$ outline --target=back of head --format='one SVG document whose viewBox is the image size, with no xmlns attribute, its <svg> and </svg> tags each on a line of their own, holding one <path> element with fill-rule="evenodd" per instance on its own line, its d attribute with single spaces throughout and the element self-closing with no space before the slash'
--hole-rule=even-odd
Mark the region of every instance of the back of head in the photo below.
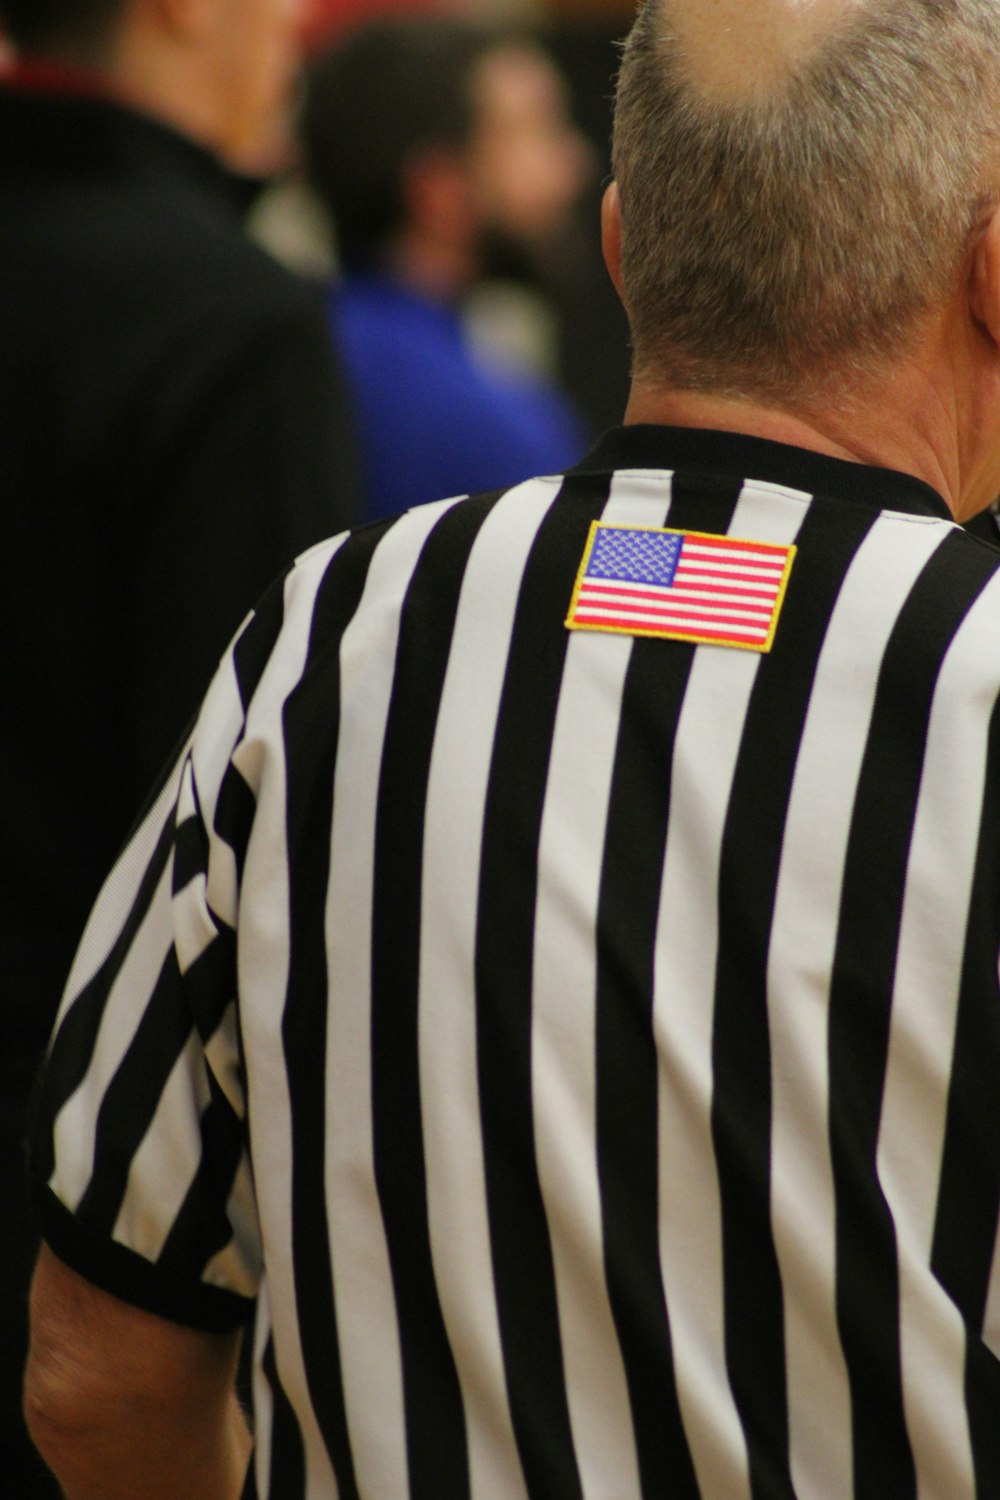
<svg viewBox="0 0 1000 1500">
<path fill-rule="evenodd" d="M 613 155 L 622 211 L 622 278 L 633 338 L 636 376 L 662 385 L 787 404 L 873 379 L 947 295 L 984 203 L 995 198 L 1000 95 L 1000 8 L 991 0 L 721 0 L 710 8 L 690 0 L 644 0 L 625 49 L 618 87 Z"/>
<path fill-rule="evenodd" d="M 461 150 L 471 137 L 475 121 L 472 79 L 477 63 L 498 40 L 489 30 L 459 19 L 386 17 L 361 26 L 317 58 L 308 72 L 301 131 L 308 175 L 336 223 L 339 250 L 345 265 L 354 268 L 372 263 L 404 224 L 403 177 L 407 162 L 422 150 Z"/>
<path fill-rule="evenodd" d="M 14 45 L 23 52 L 45 53 L 51 50 L 60 51 L 69 46 L 74 50 L 89 50 L 103 42 L 124 10 L 127 0 L 0 0 L 0 19 Z"/>
</svg>

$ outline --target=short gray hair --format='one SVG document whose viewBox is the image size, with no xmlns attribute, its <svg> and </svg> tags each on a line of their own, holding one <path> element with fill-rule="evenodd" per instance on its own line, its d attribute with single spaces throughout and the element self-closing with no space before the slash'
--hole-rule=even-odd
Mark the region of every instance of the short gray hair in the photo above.
<svg viewBox="0 0 1000 1500">
<path fill-rule="evenodd" d="M 622 205 L 624 285 L 634 348 L 635 373 L 675 387 L 789 402 L 869 379 L 905 346 L 924 316 L 946 297 L 985 204 L 993 200 L 1000 107 L 1000 7 L 995 0 L 877 0 L 846 12 L 815 52 L 766 98 L 715 98 L 687 77 L 672 13 L 673 0 L 645 0 L 624 49 L 617 94 L 613 163 Z"/>
</svg>

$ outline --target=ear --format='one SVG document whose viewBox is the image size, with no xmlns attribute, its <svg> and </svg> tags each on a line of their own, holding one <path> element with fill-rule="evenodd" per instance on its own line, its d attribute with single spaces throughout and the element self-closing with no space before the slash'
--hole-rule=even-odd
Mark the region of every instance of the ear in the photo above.
<svg viewBox="0 0 1000 1500">
<path fill-rule="evenodd" d="M 993 211 L 974 247 L 969 282 L 969 304 L 974 318 L 1000 348 L 1000 204 Z"/>
<path fill-rule="evenodd" d="M 601 213 L 601 231 L 603 256 L 612 282 L 624 305 L 624 296 L 621 270 L 622 252 L 622 232 L 620 202 L 617 183 L 612 181 L 605 191 L 602 202 Z"/>
</svg>

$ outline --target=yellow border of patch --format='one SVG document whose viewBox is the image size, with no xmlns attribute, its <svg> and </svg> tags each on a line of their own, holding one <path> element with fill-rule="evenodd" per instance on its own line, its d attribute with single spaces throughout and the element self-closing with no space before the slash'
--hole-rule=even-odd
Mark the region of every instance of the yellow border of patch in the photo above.
<svg viewBox="0 0 1000 1500">
<path fill-rule="evenodd" d="M 575 582 L 565 625 L 570 631 L 605 633 L 638 637 L 676 640 L 766 654 L 771 649 L 784 600 L 791 568 L 797 551 L 796 545 L 774 543 L 755 538 L 739 537 L 672 528 L 627 525 L 592 521 L 583 557 Z M 598 533 L 600 529 L 638 531 L 730 542 L 735 545 L 746 544 L 786 554 L 786 561 L 775 598 L 770 626 L 764 642 L 757 646 L 744 641 L 670 629 L 631 629 L 626 626 L 581 624 L 573 622 L 581 587 Z"/>
</svg>

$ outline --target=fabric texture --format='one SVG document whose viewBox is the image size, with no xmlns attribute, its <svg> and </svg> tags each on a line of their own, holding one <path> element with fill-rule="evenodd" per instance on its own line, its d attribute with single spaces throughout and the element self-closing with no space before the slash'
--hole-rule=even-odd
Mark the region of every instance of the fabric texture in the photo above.
<svg viewBox="0 0 1000 1500">
<path fill-rule="evenodd" d="M 586 445 L 582 427 L 564 396 L 539 379 L 473 353 L 456 308 L 424 298 L 385 277 L 355 274 L 334 285 L 329 295 L 329 314 L 335 343 L 343 358 L 357 423 L 366 519 L 384 518 L 419 503 L 506 486 L 542 473 L 558 473 L 577 460 Z"/>
<path fill-rule="evenodd" d="M 16 1263 L 28 1262 L 28 1211 L 20 1208 L 28 1082 L 42 1055 L 86 913 L 150 786 L 184 734 L 212 670 L 263 587 L 297 552 L 354 518 L 354 480 L 342 386 L 333 362 L 319 293 L 294 279 L 249 242 L 241 226 L 247 190 L 196 144 L 105 98 L 52 88 L 8 86 L 0 89 L 0 489 L 4 497 L 4 599 L 7 630 L 0 671 L 4 724 L 0 740 L 0 974 L 0 1052 L 5 1058 L 2 1151 L 22 1174 L 8 1234 L 19 1240 Z M 3 1279 L 5 1340 L 0 1383 L 0 1476 L 14 1474 L 7 1442 L 26 1445 L 20 1415 L 27 1276 Z"/>
<path fill-rule="evenodd" d="M 1000 1003 L 1000 554 L 954 526 L 940 497 L 915 479 L 730 434 L 633 427 L 609 434 L 574 472 L 468 500 L 427 505 L 310 550 L 261 603 L 216 677 L 193 734 L 104 892 L 76 961 L 38 1100 L 31 1155 L 40 1224 L 59 1255 L 115 1295 L 201 1328 L 235 1326 L 256 1294 L 254 1494 L 288 1500 L 603 1496 L 615 1500 L 877 1500 L 997 1494 Z M 791 571 L 767 651 L 566 628 L 569 603 L 594 521 L 787 548 Z"/>
</svg>

